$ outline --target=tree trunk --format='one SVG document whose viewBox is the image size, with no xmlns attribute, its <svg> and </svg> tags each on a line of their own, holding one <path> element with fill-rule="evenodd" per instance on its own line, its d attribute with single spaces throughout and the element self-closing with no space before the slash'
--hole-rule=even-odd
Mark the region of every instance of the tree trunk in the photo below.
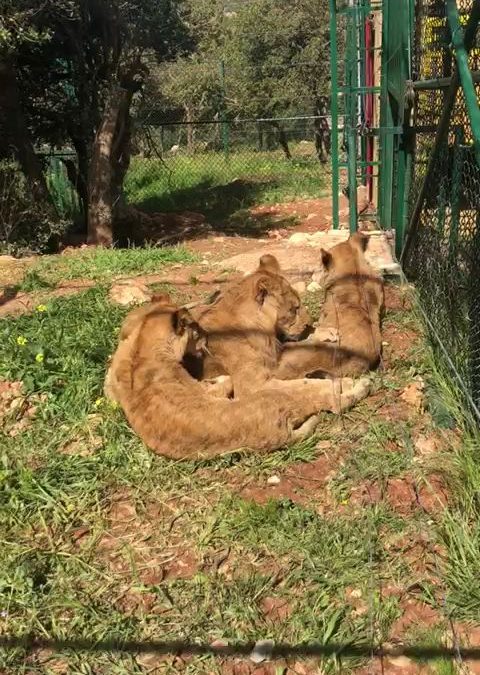
<svg viewBox="0 0 480 675">
<path fill-rule="evenodd" d="M 35 153 L 30 133 L 20 100 L 14 63 L 7 61 L 0 61 L 0 118 L 3 118 L 3 126 L 7 142 L 11 147 L 16 160 L 18 161 L 32 192 L 33 197 L 37 203 L 51 204 L 51 199 L 43 173 L 41 163 Z"/>
<path fill-rule="evenodd" d="M 287 137 L 285 132 L 282 126 L 277 122 L 272 122 L 272 125 L 275 129 L 277 131 L 278 141 L 284 152 L 286 159 L 291 160 L 291 154 L 289 149 Z"/>
<path fill-rule="evenodd" d="M 331 134 L 327 118 L 328 106 L 328 101 L 327 97 L 323 96 L 317 99 L 315 105 L 314 113 L 317 117 L 314 121 L 315 147 L 319 161 L 324 164 L 328 162 L 328 157 L 331 147 Z"/>
<path fill-rule="evenodd" d="M 126 92 L 118 87 L 113 87 L 104 109 L 103 118 L 96 133 L 88 179 L 89 187 L 88 224 L 87 242 L 94 245 L 111 246 L 113 242 L 114 201 L 113 178 L 113 165 L 115 137 L 123 98 Z"/>
<path fill-rule="evenodd" d="M 123 187 L 125 177 L 130 165 L 132 142 L 132 123 L 130 115 L 130 108 L 133 96 L 132 92 L 124 91 L 119 112 L 118 122 L 113 155 L 113 169 L 112 186 L 114 205 L 114 213 L 119 212 L 123 212 L 126 206 Z"/>
</svg>

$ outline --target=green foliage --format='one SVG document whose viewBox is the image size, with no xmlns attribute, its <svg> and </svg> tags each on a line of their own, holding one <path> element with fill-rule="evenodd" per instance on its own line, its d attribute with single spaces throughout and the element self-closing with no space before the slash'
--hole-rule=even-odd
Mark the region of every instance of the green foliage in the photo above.
<svg viewBox="0 0 480 675">
<path fill-rule="evenodd" d="M 196 43 L 195 59 L 178 60 L 172 67 L 166 69 L 170 82 L 164 89 L 160 75 L 158 89 L 172 104 L 182 107 L 185 99 L 194 107 L 194 119 L 199 119 L 205 106 L 214 113 L 220 113 L 224 104 L 229 114 L 255 117 L 314 111 L 317 98 L 329 92 L 329 44 L 328 23 L 324 19 L 328 13 L 328 0 L 302 0 L 292 3 L 287 0 L 254 0 L 224 9 L 224 3 L 187 0 L 186 22 Z M 222 86 L 219 74 L 219 63 L 225 61 L 225 84 L 224 99 L 218 97 L 218 88 Z"/>
<path fill-rule="evenodd" d="M 3 161 L 0 165 L 0 250 L 11 253 L 20 254 L 28 252 L 44 252 L 49 250 L 53 239 L 64 231 L 65 223 L 59 215 L 57 220 L 52 222 L 52 215 L 50 210 L 43 210 L 41 205 L 32 204 L 30 191 L 25 177 L 15 162 Z"/>
</svg>

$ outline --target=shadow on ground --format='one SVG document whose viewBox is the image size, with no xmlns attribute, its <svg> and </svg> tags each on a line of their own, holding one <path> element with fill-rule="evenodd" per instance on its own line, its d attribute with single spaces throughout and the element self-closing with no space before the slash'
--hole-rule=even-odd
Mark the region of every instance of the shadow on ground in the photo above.
<svg viewBox="0 0 480 675">
<path fill-rule="evenodd" d="M 209 181 L 205 181 L 187 189 L 172 190 L 171 194 L 148 198 L 134 206 L 140 210 L 152 215 L 156 213 L 180 213 L 187 210 L 202 214 L 217 233 L 233 236 L 262 237 L 269 229 L 292 226 L 295 222 L 295 218 L 291 216 L 276 217 L 270 214 L 252 214 L 248 208 L 258 204 L 260 196 L 267 190 L 273 190 L 279 185 L 275 179 L 259 179 L 254 177 L 247 179 L 236 179 L 225 185 L 216 185 Z M 204 225 L 200 230 L 193 228 L 185 238 L 194 238 L 205 231 Z"/>
</svg>

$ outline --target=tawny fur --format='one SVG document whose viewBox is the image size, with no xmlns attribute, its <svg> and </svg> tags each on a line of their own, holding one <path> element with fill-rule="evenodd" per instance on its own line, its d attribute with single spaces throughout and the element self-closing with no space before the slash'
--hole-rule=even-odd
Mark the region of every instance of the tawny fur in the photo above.
<svg viewBox="0 0 480 675">
<path fill-rule="evenodd" d="M 383 279 L 371 268 L 364 255 L 369 239 L 360 233 L 355 233 L 346 241 L 335 246 L 330 250 L 321 252 L 323 265 L 326 271 L 326 297 L 318 323 L 317 335 L 331 331 L 338 337 L 336 342 L 320 342 L 316 340 L 284 344 L 276 376 L 276 378 L 288 380 L 312 374 L 326 374 L 332 376 L 355 376 L 366 372 L 376 367 L 380 363 L 382 347 L 381 321 L 384 305 L 384 292 Z"/>
<path fill-rule="evenodd" d="M 349 379 L 335 381 L 309 380 L 295 382 L 295 391 L 287 393 L 281 390 L 258 391 L 240 400 L 222 400 L 207 393 L 201 383 L 192 378 L 181 364 L 188 345 L 201 342 L 196 333 L 201 331 L 187 310 L 180 310 L 164 301 L 150 304 L 130 325 L 132 343 L 129 357 L 117 363 L 116 377 L 118 398 L 133 429 L 152 450 L 159 454 L 176 459 L 194 459 L 211 457 L 242 448 L 254 451 L 269 451 L 288 443 L 297 438 L 296 428 L 306 421 L 305 433 L 312 432 L 307 419 L 320 410 L 341 411 L 353 405 L 368 394 L 369 384 L 366 380 L 354 383 Z"/>
<path fill-rule="evenodd" d="M 193 313 L 208 337 L 208 350 L 201 368 L 190 359 L 186 361 L 188 369 L 199 379 L 227 374 L 232 377 L 235 396 L 263 387 L 272 377 L 277 367 L 280 353 L 279 337 L 297 339 L 306 331 L 311 323 L 308 313 L 302 305 L 298 294 L 281 274 L 278 262 L 273 255 L 263 255 L 260 260 L 258 270 L 225 288 L 213 304 L 194 309 Z"/>
<path fill-rule="evenodd" d="M 119 392 L 118 369 L 120 364 L 128 359 L 131 364 L 132 351 L 138 336 L 138 330 L 144 319 L 152 310 L 152 305 L 158 302 L 162 303 L 170 302 L 168 294 L 156 294 L 152 299 L 150 303 L 143 305 L 132 310 L 125 318 L 119 333 L 119 343 L 116 350 L 111 359 L 107 369 L 104 385 L 104 394 L 107 399 L 119 403 Z M 222 398 L 227 398 L 233 395 L 233 386 L 230 376 L 224 375 L 202 381 L 202 387 L 212 395 Z M 190 350 L 187 345 L 187 356 Z M 191 355 L 195 360 L 195 354 Z"/>
</svg>

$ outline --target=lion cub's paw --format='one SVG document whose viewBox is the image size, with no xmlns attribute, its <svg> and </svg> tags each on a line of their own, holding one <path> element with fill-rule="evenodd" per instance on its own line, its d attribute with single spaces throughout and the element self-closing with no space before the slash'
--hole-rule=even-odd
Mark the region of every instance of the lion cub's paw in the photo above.
<svg viewBox="0 0 480 675">
<path fill-rule="evenodd" d="M 299 427 L 292 431 L 292 441 L 299 441 L 303 440 L 307 438 L 313 434 L 320 421 L 320 415 L 313 415 L 308 419 Z"/>
<path fill-rule="evenodd" d="M 233 383 L 231 377 L 227 375 L 222 375 L 211 379 L 202 381 L 202 384 L 206 390 L 207 393 L 218 398 L 228 398 L 233 396 Z"/>
<path fill-rule="evenodd" d="M 334 403 L 333 410 L 336 412 L 341 412 L 350 408 L 360 401 L 367 397 L 370 392 L 371 386 L 371 381 L 367 378 L 362 378 L 358 380 L 355 380 L 351 378 L 341 378 L 334 381 L 333 385 L 334 389 Z"/>
<path fill-rule="evenodd" d="M 333 327 L 317 327 L 314 332 L 310 337 L 310 341 L 314 344 L 329 342 L 335 343 L 339 341 L 339 334 L 337 329 Z"/>
</svg>

